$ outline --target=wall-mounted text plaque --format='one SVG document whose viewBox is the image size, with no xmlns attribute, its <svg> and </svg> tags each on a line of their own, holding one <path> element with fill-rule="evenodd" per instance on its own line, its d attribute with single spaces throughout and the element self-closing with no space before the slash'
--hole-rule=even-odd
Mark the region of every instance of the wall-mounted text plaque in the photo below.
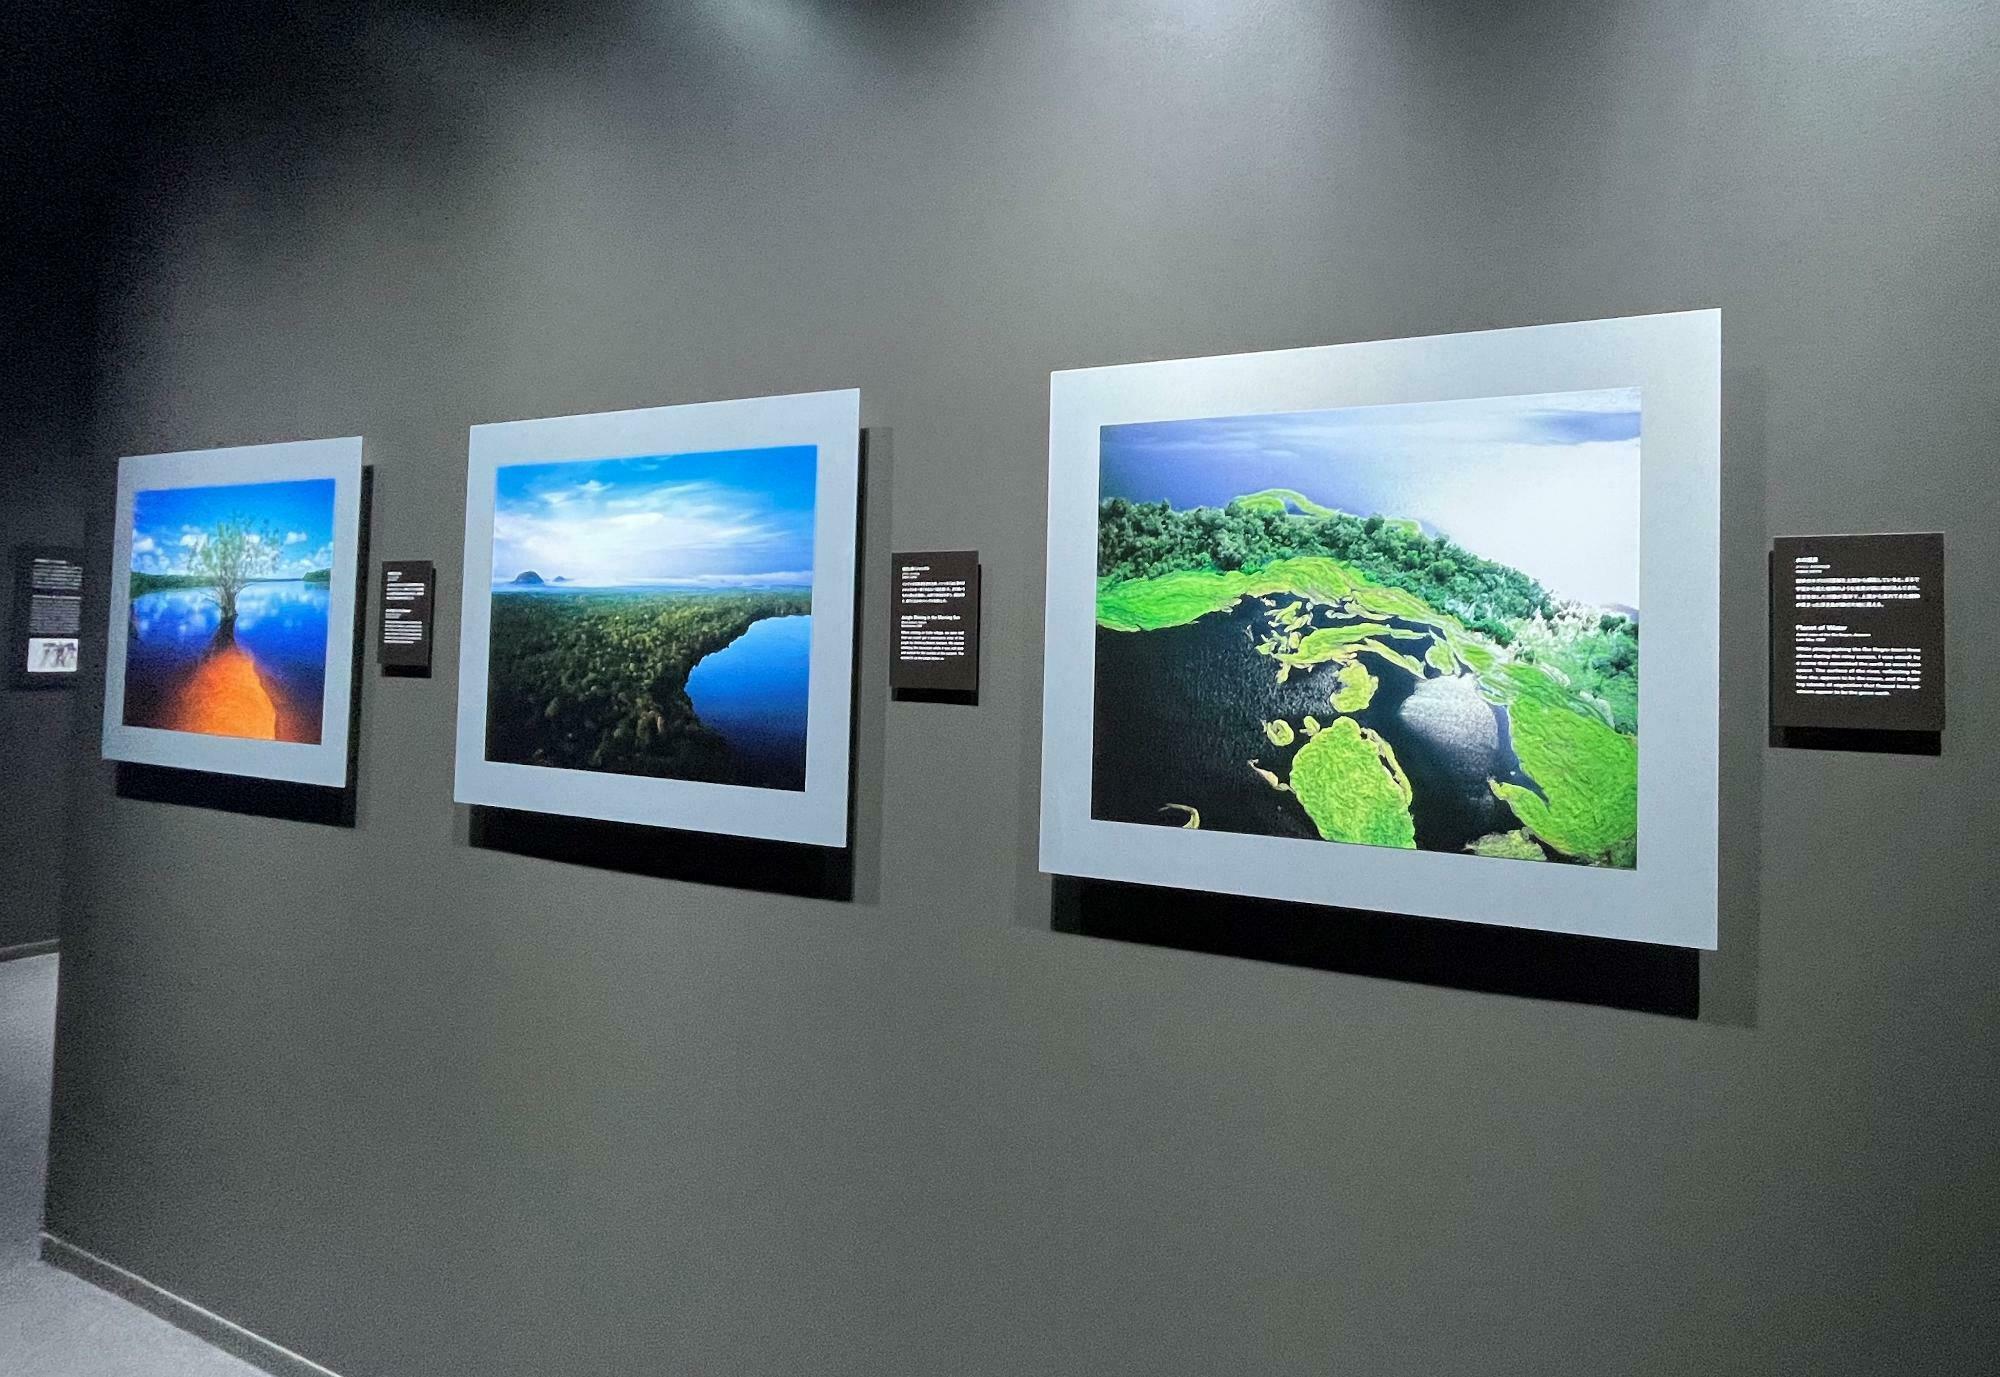
<svg viewBox="0 0 2000 1377">
<path fill-rule="evenodd" d="M 378 662 L 385 670 L 412 676 L 428 675 L 431 669 L 434 596 L 434 564 L 430 561 L 384 561 L 382 568 Z"/>
<path fill-rule="evenodd" d="M 84 570 L 81 551 L 70 547 L 35 545 L 20 548 L 15 555 L 14 604 L 10 652 L 12 685 L 17 688 L 58 688 L 74 686 L 80 655 L 80 632 Z"/>
<path fill-rule="evenodd" d="M 970 695 L 978 691 L 980 617 L 980 569 L 977 551 L 937 551 L 893 554 L 891 689 Z"/>
<path fill-rule="evenodd" d="M 1772 726 L 1781 728 L 1940 733 L 1945 719 L 1944 545 L 1942 533 L 1782 537 L 1774 542 L 1772 568 Z"/>
</svg>

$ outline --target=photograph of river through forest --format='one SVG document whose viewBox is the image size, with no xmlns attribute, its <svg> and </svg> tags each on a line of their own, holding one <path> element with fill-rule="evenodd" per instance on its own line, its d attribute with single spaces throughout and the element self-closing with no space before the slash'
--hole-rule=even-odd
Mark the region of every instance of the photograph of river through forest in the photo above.
<svg viewBox="0 0 2000 1377">
<path fill-rule="evenodd" d="M 1105 426 L 1101 431 L 1091 816 L 1107 820 L 1621 869 L 1637 864 L 1640 394 L 1622 389 Z"/>
<path fill-rule="evenodd" d="M 336 483 L 331 478 L 267 483 L 141 490 L 134 495 L 122 719 L 127 726 L 317 745 L 322 735 Z"/>
<path fill-rule="evenodd" d="M 805 788 L 817 449 L 809 445 L 737 451 L 508 465 L 495 478 L 486 760 L 502 763 L 796 790 Z"/>
</svg>

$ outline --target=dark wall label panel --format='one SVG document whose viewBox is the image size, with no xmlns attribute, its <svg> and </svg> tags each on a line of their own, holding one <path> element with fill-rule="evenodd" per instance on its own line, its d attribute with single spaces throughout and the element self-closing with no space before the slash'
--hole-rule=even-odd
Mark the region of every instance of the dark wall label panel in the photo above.
<svg viewBox="0 0 2000 1377">
<path fill-rule="evenodd" d="M 1871 731 L 1942 732 L 1945 716 L 1944 537 L 1939 533 L 1782 537 L 1774 542 L 1772 574 L 1772 726 L 1780 728 L 1820 728 Z"/>
<path fill-rule="evenodd" d="M 980 569 L 977 551 L 941 551 L 893 554 L 891 689 L 972 694 L 978 690 L 980 622 Z"/>
<path fill-rule="evenodd" d="M 10 646 L 10 682 L 16 688 L 63 688 L 75 685 L 80 657 L 84 569 L 81 550 L 69 547 L 36 545 L 18 548 L 14 563 L 14 606 Z"/>
<path fill-rule="evenodd" d="M 386 669 L 426 675 L 431 668 L 434 597 L 434 564 L 430 561 L 384 561 L 382 568 L 378 654 L 378 663 Z"/>
</svg>

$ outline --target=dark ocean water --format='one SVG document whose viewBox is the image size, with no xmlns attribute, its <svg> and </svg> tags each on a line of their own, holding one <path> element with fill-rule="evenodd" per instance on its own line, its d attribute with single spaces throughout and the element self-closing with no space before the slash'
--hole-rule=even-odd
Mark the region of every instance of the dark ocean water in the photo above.
<svg viewBox="0 0 2000 1377">
<path fill-rule="evenodd" d="M 1262 604 L 1248 598 L 1229 611 L 1210 614 L 1188 625 L 1147 632 L 1097 631 L 1092 817 L 1180 827 L 1185 816 L 1163 806 L 1180 803 L 1200 809 L 1202 828 L 1308 839 L 1319 835 L 1294 795 L 1271 788 L 1247 764 L 1254 759 L 1284 780 L 1304 735 L 1285 748 L 1272 745 L 1262 723 L 1282 716 L 1296 727 L 1308 712 L 1327 724 L 1337 715 L 1328 702 L 1337 666 L 1325 664 L 1278 684 L 1273 661 L 1254 650 L 1265 629 Z M 1488 789 L 1488 777 L 1529 785 L 1509 742 L 1505 710 L 1480 699 L 1469 676 L 1454 679 L 1428 667 L 1423 681 L 1369 653 L 1360 658 L 1380 682 L 1369 707 L 1350 716 L 1388 741 L 1411 784 L 1417 846 L 1456 853 L 1479 836 L 1517 826 L 1512 811 Z M 1399 639 L 1388 644 L 1421 660 L 1429 640 Z M 1322 608 L 1314 623 L 1328 626 L 1339 621 Z M 1422 631 L 1421 625 L 1391 620 L 1400 629 Z"/>
</svg>

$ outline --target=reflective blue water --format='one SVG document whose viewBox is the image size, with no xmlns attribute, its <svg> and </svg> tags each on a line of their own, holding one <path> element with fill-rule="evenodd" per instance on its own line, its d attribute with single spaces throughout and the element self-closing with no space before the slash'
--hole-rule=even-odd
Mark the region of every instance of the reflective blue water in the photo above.
<svg viewBox="0 0 2000 1377">
<path fill-rule="evenodd" d="M 802 615 L 760 619 L 728 646 L 703 658 L 688 676 L 686 691 L 699 719 L 726 740 L 730 747 L 773 781 L 769 787 L 802 788 L 804 784 L 811 616 Z"/>
<path fill-rule="evenodd" d="M 317 741 L 322 712 L 328 627 L 329 585 L 293 580 L 254 583 L 239 593 L 234 644 L 249 655 L 279 710 L 281 739 Z M 171 713 L 174 697 L 215 643 L 221 615 L 207 589 L 160 590 L 133 599 L 128 627 L 125 721 L 132 726 L 164 725 Z"/>
</svg>

